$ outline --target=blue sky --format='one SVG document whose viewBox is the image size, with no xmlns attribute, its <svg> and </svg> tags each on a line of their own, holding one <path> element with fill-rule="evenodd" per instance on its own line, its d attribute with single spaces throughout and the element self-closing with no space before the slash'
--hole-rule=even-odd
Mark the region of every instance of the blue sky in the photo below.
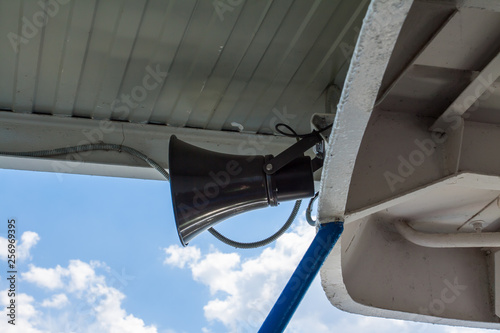
<svg viewBox="0 0 500 333">
<path fill-rule="evenodd" d="M 263 249 L 237 250 L 219 242 L 207 233 L 197 236 L 186 249 L 181 247 L 176 233 L 171 204 L 169 183 L 157 181 L 7 170 L 0 170 L 0 267 L 0 304 L 0 331 L 29 333 L 52 332 L 136 332 L 140 333 L 223 332 L 256 332 L 314 235 L 314 229 L 304 222 L 303 214 L 306 204 L 301 207 L 301 216 L 281 239 Z M 462 333 L 483 331 L 382 319 L 346 314 L 329 304 L 317 278 L 290 324 L 287 332 L 417 332 Z M 285 203 L 277 207 L 246 213 L 218 225 L 217 229 L 226 235 L 241 241 L 251 241 L 263 238 L 278 229 L 288 216 L 293 203 Z M 15 327 L 7 323 L 5 306 L 8 302 L 6 274 L 7 269 L 6 252 L 7 219 L 16 218 L 18 244 L 17 249 L 17 318 Z"/>
</svg>

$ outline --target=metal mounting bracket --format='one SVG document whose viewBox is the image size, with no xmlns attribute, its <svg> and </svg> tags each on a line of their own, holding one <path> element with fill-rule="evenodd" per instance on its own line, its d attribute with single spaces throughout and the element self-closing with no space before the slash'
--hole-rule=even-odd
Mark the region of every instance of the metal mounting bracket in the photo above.
<svg viewBox="0 0 500 333">
<path fill-rule="evenodd" d="M 322 141 L 323 139 L 319 134 L 319 132 L 315 131 L 313 132 L 316 135 L 309 135 L 305 137 L 276 156 L 271 159 L 264 165 L 263 169 L 266 174 L 270 175 L 275 173 L 283 167 L 298 157 L 303 156 L 303 153 L 316 144 Z"/>
</svg>

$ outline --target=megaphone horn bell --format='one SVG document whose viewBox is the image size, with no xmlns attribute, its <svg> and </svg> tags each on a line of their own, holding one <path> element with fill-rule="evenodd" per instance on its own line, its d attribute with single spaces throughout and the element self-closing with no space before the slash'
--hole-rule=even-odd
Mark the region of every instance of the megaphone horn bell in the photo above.
<svg viewBox="0 0 500 333">
<path fill-rule="evenodd" d="M 169 146 L 169 165 L 171 190 L 174 214 L 178 233 L 181 243 L 185 246 L 198 234 L 227 218 L 248 211 L 269 206 L 276 206 L 279 202 L 314 196 L 313 168 L 309 157 L 303 156 L 296 158 L 272 174 L 265 174 L 264 169 L 265 164 L 273 159 L 272 155 L 263 156 L 257 155 L 236 155 L 219 153 L 197 147 L 180 140 L 175 136 L 171 136 Z"/>
</svg>

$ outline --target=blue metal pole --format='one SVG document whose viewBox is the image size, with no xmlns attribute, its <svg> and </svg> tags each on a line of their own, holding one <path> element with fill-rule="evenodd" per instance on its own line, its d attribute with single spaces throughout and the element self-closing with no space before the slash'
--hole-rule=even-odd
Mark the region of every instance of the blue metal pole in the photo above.
<svg viewBox="0 0 500 333">
<path fill-rule="evenodd" d="M 343 231 L 343 222 L 331 222 L 320 226 L 319 230 L 298 266 L 293 274 L 273 307 L 258 332 L 261 333 L 270 333 L 283 332 L 308 289 L 328 255 L 331 251 Z"/>
</svg>

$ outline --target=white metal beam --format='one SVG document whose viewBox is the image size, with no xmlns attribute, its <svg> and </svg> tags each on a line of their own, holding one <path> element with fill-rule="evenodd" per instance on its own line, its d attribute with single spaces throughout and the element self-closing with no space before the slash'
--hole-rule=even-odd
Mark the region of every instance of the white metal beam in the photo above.
<svg viewBox="0 0 500 333">
<path fill-rule="evenodd" d="M 318 218 L 321 223 L 332 221 L 339 218 L 343 218 L 347 201 L 347 197 L 355 162 L 362 139 L 373 109 L 383 76 L 403 24 L 413 1 L 408 0 L 392 1 L 373 0 L 368 10 L 357 43 L 343 90 L 327 151 L 320 186 L 320 194 L 318 204 Z"/>
<path fill-rule="evenodd" d="M 73 146 L 83 144 L 103 142 L 130 146 L 142 152 L 157 162 L 166 169 L 168 168 L 168 145 L 170 136 L 175 135 L 188 142 L 206 149 L 233 154 L 254 155 L 277 154 L 296 142 L 292 138 L 194 129 L 165 126 L 115 122 L 32 114 L 23 114 L 0 111 L 0 151 L 16 152 L 42 150 Z M 149 179 L 162 179 L 161 175 L 142 161 L 124 153 L 99 151 L 49 158 L 35 158 L 0 156 L 0 168 L 109 176 Z"/>
<path fill-rule="evenodd" d="M 483 96 L 483 95 L 494 83 L 500 75 L 500 52 L 491 61 L 467 87 L 434 123 L 430 128 L 432 131 L 445 132 L 451 124 L 455 122 L 455 117 L 462 117 L 465 112 L 479 99 Z"/>
</svg>

